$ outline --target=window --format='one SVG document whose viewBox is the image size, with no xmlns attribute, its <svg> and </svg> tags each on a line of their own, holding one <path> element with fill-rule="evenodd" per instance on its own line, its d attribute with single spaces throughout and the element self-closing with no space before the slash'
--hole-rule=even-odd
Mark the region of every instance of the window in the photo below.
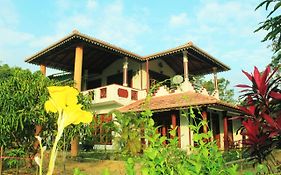
<svg viewBox="0 0 281 175">
<path fill-rule="evenodd" d="M 112 116 L 110 115 L 105 114 L 101 114 L 99 115 L 94 116 L 94 121 L 95 119 L 94 126 L 93 134 L 94 140 L 94 144 L 112 145 Z"/>
</svg>

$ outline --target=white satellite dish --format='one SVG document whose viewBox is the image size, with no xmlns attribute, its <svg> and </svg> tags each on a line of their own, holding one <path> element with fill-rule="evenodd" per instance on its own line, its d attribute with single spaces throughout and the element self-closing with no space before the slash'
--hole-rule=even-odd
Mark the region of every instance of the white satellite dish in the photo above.
<svg viewBox="0 0 281 175">
<path fill-rule="evenodd" d="M 175 84 L 181 84 L 183 81 L 183 77 L 181 75 L 177 75 L 172 78 L 172 83 Z"/>
</svg>

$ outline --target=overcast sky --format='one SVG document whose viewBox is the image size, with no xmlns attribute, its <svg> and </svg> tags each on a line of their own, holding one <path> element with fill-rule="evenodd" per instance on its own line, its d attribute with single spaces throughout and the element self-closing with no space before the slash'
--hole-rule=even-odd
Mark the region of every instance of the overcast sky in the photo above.
<svg viewBox="0 0 281 175">
<path fill-rule="evenodd" d="M 76 29 L 83 33 L 106 41 L 143 56 L 174 47 L 186 43 L 190 41 L 230 67 L 232 69 L 225 73 L 220 73 L 219 76 L 230 79 L 232 88 L 235 84 L 247 82 L 240 70 L 252 71 L 254 66 L 263 69 L 270 61 L 272 53 L 267 44 L 260 42 L 265 35 L 264 32 L 253 33 L 253 31 L 258 27 L 258 23 L 264 20 L 267 13 L 263 10 L 254 10 L 260 1 L 256 0 L 137 0 L 51 0 L 0 0 L 0 61 L 11 66 L 17 66 L 30 69 L 34 71 L 40 68 L 23 62 L 25 58 L 46 47 Z"/>
</svg>

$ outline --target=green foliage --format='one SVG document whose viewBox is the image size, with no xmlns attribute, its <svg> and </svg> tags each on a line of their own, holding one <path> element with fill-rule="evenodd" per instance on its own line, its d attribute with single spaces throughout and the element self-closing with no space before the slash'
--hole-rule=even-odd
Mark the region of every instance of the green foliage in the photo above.
<svg viewBox="0 0 281 175">
<path fill-rule="evenodd" d="M 47 89 L 48 86 L 61 85 L 63 84 L 54 80 L 51 80 L 43 75 L 39 71 L 34 73 L 30 71 L 15 67 L 11 68 L 7 65 L 2 65 L 0 68 L 0 139 L 0 145 L 5 147 L 5 149 L 16 149 L 21 148 L 28 152 L 33 152 L 33 145 L 35 140 L 34 131 L 36 125 L 40 125 L 43 127 L 40 135 L 43 139 L 44 144 L 49 148 L 52 140 L 53 141 L 57 126 L 56 122 L 57 118 L 56 114 L 47 114 L 44 109 L 44 104 L 49 96 Z M 81 133 L 81 137 L 87 134 L 91 135 L 88 125 L 79 124 L 81 125 L 72 126 L 68 127 L 65 136 L 65 143 L 69 144 L 72 137 Z M 91 104 L 91 97 L 80 94 L 78 98 L 79 103 L 83 105 L 83 109 L 89 109 Z M 69 84 L 69 82 L 64 82 L 64 84 Z M 62 140 L 60 145 L 63 145 Z"/>
<path fill-rule="evenodd" d="M 74 168 L 73 173 L 73 175 L 86 175 L 86 174 L 81 172 L 79 168 Z"/>
<path fill-rule="evenodd" d="M 12 157 L 10 158 L 4 159 L 5 165 L 3 165 L 9 168 L 13 168 L 18 167 L 23 164 L 23 160 L 20 158 L 23 158 L 26 154 L 26 152 L 21 148 L 17 148 L 19 149 L 15 149 L 9 150 L 5 153 L 7 157 Z"/>
<path fill-rule="evenodd" d="M 109 169 L 107 168 L 103 170 L 102 175 L 110 175 Z"/>
<path fill-rule="evenodd" d="M 127 155 L 135 156 L 139 153 L 140 153 L 142 147 L 141 142 L 142 135 L 141 134 L 141 128 L 143 128 L 144 124 L 144 122 L 142 118 L 138 114 L 134 113 L 129 113 L 123 114 L 117 111 L 114 112 L 115 116 L 115 122 L 114 120 L 115 126 L 115 136 L 114 140 L 117 144 L 118 150 L 120 150 L 122 154 Z"/>
<path fill-rule="evenodd" d="M 219 96 L 221 100 L 231 103 L 235 103 L 236 102 L 234 99 L 234 89 L 229 89 L 230 81 L 224 78 L 218 78 L 218 86 Z M 213 93 L 215 89 L 214 88 L 214 84 L 213 80 L 207 80 L 203 77 L 205 76 L 197 76 L 192 80 L 191 80 L 194 85 L 195 85 L 197 89 L 200 89 L 200 87 L 204 87 L 208 92 L 210 94 L 212 94 Z"/>
<path fill-rule="evenodd" d="M 0 67 L 0 136 L 0 145 L 11 148 L 16 148 L 24 146 L 26 151 L 31 149 L 33 147 L 32 144 L 35 140 L 34 135 L 34 131 L 35 125 L 44 125 L 44 129 L 53 127 L 54 118 L 46 113 L 44 109 L 44 104 L 48 97 L 48 93 L 46 87 L 56 83 L 45 77 L 39 72 L 32 73 L 28 70 L 24 70 L 16 67 L 11 69 L 8 65 L 4 65 Z M 48 135 L 47 130 L 43 133 Z"/>
<path fill-rule="evenodd" d="M 122 114 L 117 114 L 117 120 L 119 123 L 116 128 L 121 128 L 118 133 L 121 139 L 123 134 L 124 136 L 123 142 L 119 141 L 119 145 L 124 143 L 128 143 L 129 139 L 136 145 L 141 148 L 141 139 L 142 137 L 140 128 L 145 128 L 144 133 L 144 137 L 147 143 L 146 148 L 143 147 L 143 154 L 141 158 L 129 158 L 126 163 L 126 171 L 128 175 L 134 175 L 135 171 L 134 166 L 136 161 L 140 161 L 141 167 L 141 174 L 146 175 L 172 174 L 181 175 L 214 174 L 212 175 L 222 174 L 237 175 L 237 165 L 233 165 L 232 167 L 226 167 L 221 153 L 218 149 L 217 144 L 209 139 L 212 137 L 212 132 L 204 133 L 200 133 L 200 128 L 208 123 L 197 118 L 196 118 L 193 110 L 191 107 L 188 113 L 184 111 L 182 117 L 186 117 L 189 121 L 192 120 L 194 124 L 188 126 L 193 132 L 194 141 L 198 144 L 195 146 L 190 146 L 191 150 L 191 155 L 178 148 L 178 139 L 176 136 L 176 128 L 169 131 L 171 138 L 168 138 L 157 133 L 157 129 L 154 125 L 154 122 L 152 118 L 153 112 L 148 108 L 151 96 L 156 86 L 151 88 L 146 99 L 143 107 L 143 111 L 140 115 L 132 113 Z M 126 151 L 130 144 L 123 144 Z M 134 139 L 129 135 L 133 132 Z M 163 144 L 165 142 L 168 144 Z"/>
<path fill-rule="evenodd" d="M 237 175 L 237 165 L 233 165 L 232 167 L 226 167 L 223 159 L 222 154 L 218 149 L 217 144 L 209 139 L 213 136 L 211 130 L 207 133 L 200 133 L 200 128 L 207 124 L 206 122 L 196 118 L 194 112 L 191 107 L 188 113 L 183 110 L 183 117 L 188 116 L 189 120 L 193 120 L 194 125 L 188 125 L 193 132 L 193 138 L 197 145 L 193 147 L 191 145 L 191 154 L 188 154 L 182 150 L 178 148 L 178 139 L 176 136 L 176 129 L 168 131 L 172 137 L 168 139 L 166 136 L 162 136 L 156 132 L 157 128 L 155 128 L 153 120 L 150 120 L 149 117 L 152 113 L 148 110 L 142 113 L 142 117 L 148 119 L 145 123 L 145 137 L 148 143 L 148 145 L 139 161 L 140 161 L 141 165 L 141 175 L 148 175 L 171 174 L 183 175 L 212 174 L 214 175 L 221 174 Z M 127 174 L 130 175 L 135 173 L 134 166 L 136 159 L 128 158 L 126 165 Z M 163 144 L 164 141 L 169 144 Z"/>
<path fill-rule="evenodd" d="M 65 127 L 64 134 L 64 139 L 59 142 L 60 147 L 65 146 L 67 150 L 69 147 L 70 149 L 70 144 L 72 139 L 76 136 L 78 136 L 80 137 L 80 141 L 86 141 L 84 140 L 90 136 L 91 138 L 92 136 L 92 128 L 91 126 L 93 125 L 94 121 L 92 121 L 91 124 L 85 124 L 81 123 L 77 125 L 72 124 L 66 128 Z M 93 96 L 80 93 L 78 96 L 78 103 L 82 105 L 83 106 L 82 109 L 85 110 L 90 110 L 91 105 L 92 101 L 92 97 Z"/>
<path fill-rule="evenodd" d="M 267 16 L 265 21 L 261 22 L 259 27 L 255 31 L 255 32 L 263 30 L 265 30 L 267 31 L 267 35 L 265 37 L 262 41 L 262 42 L 267 41 L 272 41 L 272 47 L 275 55 L 272 58 L 272 60 L 271 65 L 274 67 L 280 66 L 281 58 L 281 53 L 280 55 L 281 47 L 281 15 L 275 12 L 278 12 L 278 8 L 280 11 L 281 1 L 281 0 L 263 0 L 256 8 L 256 10 L 260 8 L 265 6 L 265 9 L 269 11 L 270 5 L 273 5 L 273 7 Z M 272 15 L 276 14 L 275 15 L 275 16 Z"/>
<path fill-rule="evenodd" d="M 135 164 L 135 160 L 132 158 L 128 158 L 125 165 L 126 170 L 126 174 L 129 175 L 136 175 L 136 172 L 134 168 Z"/>
</svg>

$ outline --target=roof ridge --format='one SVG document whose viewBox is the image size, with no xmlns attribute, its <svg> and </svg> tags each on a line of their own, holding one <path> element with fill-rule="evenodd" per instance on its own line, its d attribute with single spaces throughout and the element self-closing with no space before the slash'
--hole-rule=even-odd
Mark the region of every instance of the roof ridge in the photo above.
<svg viewBox="0 0 281 175">
<path fill-rule="evenodd" d="M 83 37 L 91 39 L 101 43 L 105 45 L 107 45 L 111 47 L 115 48 L 119 50 L 121 50 L 130 54 L 134 55 L 136 57 L 143 58 L 143 56 L 137 54 L 126 49 L 124 49 L 118 46 L 105 41 L 91 36 L 80 32 L 77 30 L 73 30 L 76 32 L 74 33 Z"/>
<path fill-rule="evenodd" d="M 205 51 L 194 45 L 192 41 L 190 41 L 182 45 L 169 49 L 151 54 L 146 56 L 142 56 L 128 50 L 115 45 L 100 39 L 98 39 L 89 35 L 84 34 L 75 29 L 70 33 L 56 42 L 30 56 L 25 59 L 25 62 L 30 62 L 37 58 L 38 57 L 59 46 L 62 45 L 70 40 L 71 40 L 76 37 L 77 37 L 85 41 L 94 43 L 103 47 L 107 49 L 109 49 L 121 54 L 143 61 L 152 59 L 167 55 L 168 55 L 191 48 L 196 51 L 200 53 L 203 56 L 221 66 L 226 70 L 230 68 L 210 55 Z"/>
<path fill-rule="evenodd" d="M 144 56 L 145 59 L 150 59 L 152 57 L 163 54 L 176 50 L 184 49 L 185 48 L 189 47 L 193 45 L 193 43 L 194 42 L 190 41 L 186 43 L 173 48 L 167 49 L 163 51 L 161 51 L 151 54 Z"/>
</svg>

